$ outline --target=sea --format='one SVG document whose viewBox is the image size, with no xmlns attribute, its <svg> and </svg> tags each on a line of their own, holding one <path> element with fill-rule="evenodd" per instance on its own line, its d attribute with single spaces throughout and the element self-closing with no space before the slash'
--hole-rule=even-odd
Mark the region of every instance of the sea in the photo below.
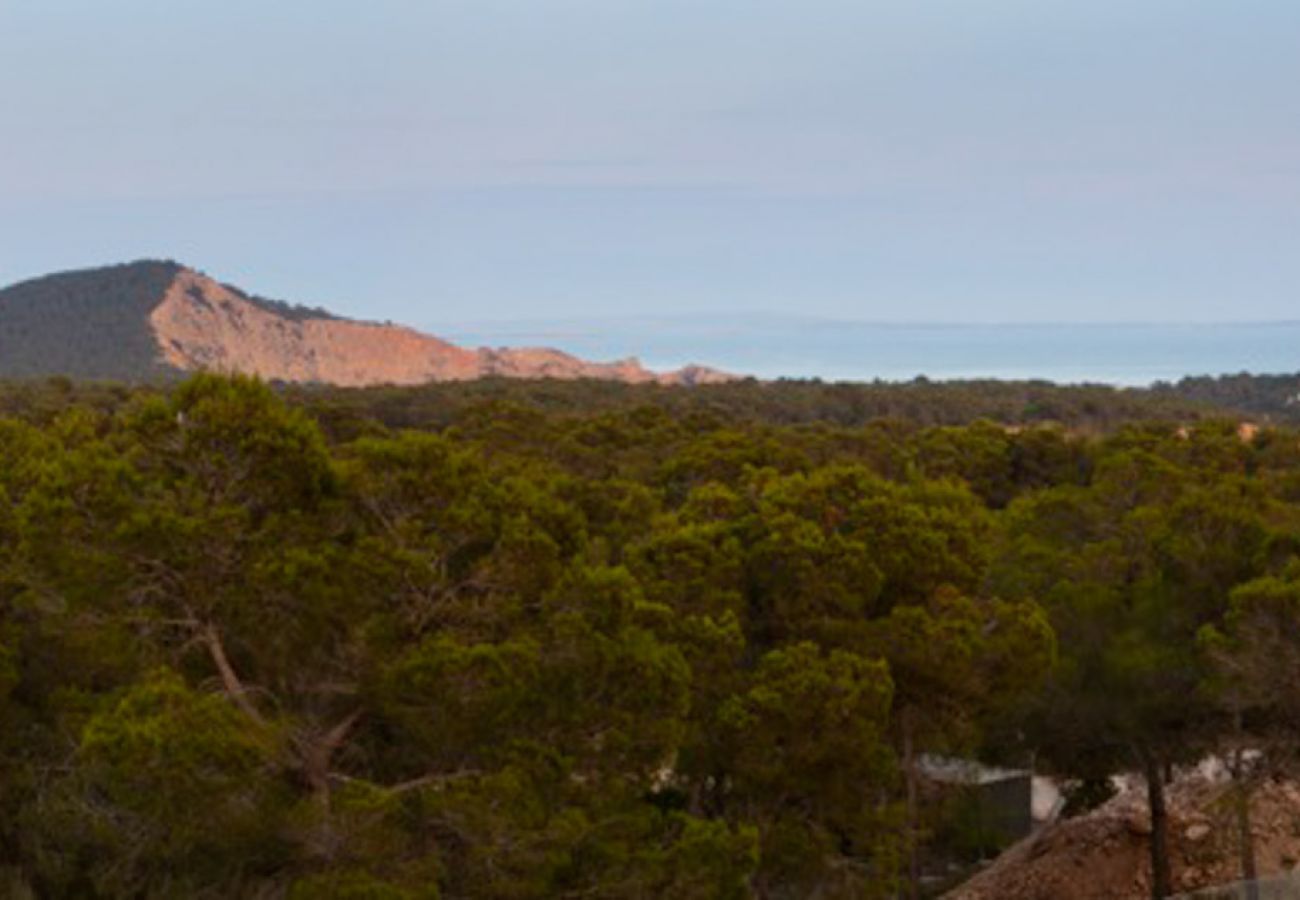
<svg viewBox="0 0 1300 900">
<path fill-rule="evenodd" d="M 1300 322 L 1193 324 L 1144 323 L 1090 324 L 894 324 L 764 315 L 746 316 L 651 317 L 488 323 L 441 323 L 428 326 L 432 332 L 466 346 L 551 346 L 596 362 L 635 357 L 649 368 L 666 371 L 692 362 L 763 379 L 818 379 L 833 381 L 1004 379 L 1139 386 L 1203 375 L 1300 373 Z"/>
</svg>

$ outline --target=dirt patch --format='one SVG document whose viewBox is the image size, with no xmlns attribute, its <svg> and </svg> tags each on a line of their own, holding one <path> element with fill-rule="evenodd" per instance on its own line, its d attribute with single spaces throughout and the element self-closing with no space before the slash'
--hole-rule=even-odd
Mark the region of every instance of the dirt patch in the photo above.
<svg viewBox="0 0 1300 900">
<path fill-rule="evenodd" d="M 1142 900 L 1150 896 L 1149 844 L 1150 822 L 1143 789 L 1133 787 L 1087 815 L 1056 823 L 1010 848 L 981 873 L 946 895 L 949 900 Z M 1196 775 L 1180 781 L 1169 788 L 1170 846 L 1174 889 L 1183 893 L 1240 879 L 1239 849 L 1230 785 Z M 1259 876 L 1288 873 L 1300 860 L 1300 787 L 1293 782 L 1269 781 L 1254 792 L 1251 802 L 1251 829 L 1255 839 Z"/>
</svg>

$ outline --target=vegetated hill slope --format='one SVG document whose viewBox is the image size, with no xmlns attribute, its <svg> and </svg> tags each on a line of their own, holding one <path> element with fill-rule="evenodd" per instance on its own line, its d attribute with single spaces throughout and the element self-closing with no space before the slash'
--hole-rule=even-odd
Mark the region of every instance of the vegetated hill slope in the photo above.
<svg viewBox="0 0 1300 900">
<path fill-rule="evenodd" d="M 467 349 L 405 327 L 343 319 L 319 310 L 259 299 L 173 262 L 146 261 L 106 268 L 52 275 L 0 290 L 0 378 L 47 376 L 142 381 L 199 370 L 251 373 L 270 380 L 355 386 L 382 384 L 409 385 L 492 376 L 608 379 L 633 383 L 692 384 L 725 380 L 730 376 L 694 365 L 665 375 L 651 372 L 634 360 L 594 364 L 549 348 Z"/>
<path fill-rule="evenodd" d="M 127 265 L 53 275 L 0 289 L 0 376 L 21 378 L 57 374 L 77 378 L 139 381 L 165 374 L 157 341 L 149 324 L 149 315 L 182 269 L 167 262 L 143 262 Z"/>
</svg>

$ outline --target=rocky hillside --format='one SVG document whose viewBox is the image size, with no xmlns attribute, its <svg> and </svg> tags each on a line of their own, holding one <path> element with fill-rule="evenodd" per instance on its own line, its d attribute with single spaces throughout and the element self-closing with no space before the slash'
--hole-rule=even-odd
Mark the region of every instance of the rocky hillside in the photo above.
<svg viewBox="0 0 1300 900">
<path fill-rule="evenodd" d="M 638 383 L 692 384 L 727 380 L 729 376 L 695 365 L 672 373 L 653 373 L 634 360 L 594 364 L 550 348 L 463 348 L 409 328 L 339 318 L 324 311 L 257 298 L 172 262 L 146 262 L 48 276 L 0 290 L 0 377 L 64 376 L 139 381 L 203 369 L 249 373 L 271 380 L 356 386 L 388 383 L 402 385 L 493 376 L 566 379 L 593 378 Z"/>
</svg>

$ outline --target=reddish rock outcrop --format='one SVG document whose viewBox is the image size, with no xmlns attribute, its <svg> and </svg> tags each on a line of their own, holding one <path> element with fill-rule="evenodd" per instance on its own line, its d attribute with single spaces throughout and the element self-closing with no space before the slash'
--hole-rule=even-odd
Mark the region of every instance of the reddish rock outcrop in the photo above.
<svg viewBox="0 0 1300 900">
<path fill-rule="evenodd" d="M 409 328 L 318 316 L 286 316 L 194 271 L 182 268 L 148 319 L 165 363 L 184 372 L 203 369 L 255 374 L 269 380 L 328 383 L 345 386 L 384 384 L 406 385 L 489 376 L 571 379 L 590 378 L 629 382 L 691 385 L 729 380 L 732 376 L 696 365 L 662 375 L 646 369 L 635 359 L 595 364 L 549 348 L 466 349 Z"/>
</svg>

